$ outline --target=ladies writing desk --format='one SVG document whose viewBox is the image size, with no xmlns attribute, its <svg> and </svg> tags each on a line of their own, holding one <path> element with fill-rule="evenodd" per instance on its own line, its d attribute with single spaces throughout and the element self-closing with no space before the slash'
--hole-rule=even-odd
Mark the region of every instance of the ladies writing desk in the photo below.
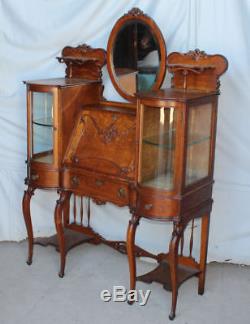
<svg viewBox="0 0 250 324">
<path fill-rule="evenodd" d="M 29 243 L 28 264 L 32 263 L 33 247 L 34 241 L 30 210 L 30 200 L 36 188 L 57 189 L 59 194 L 55 210 L 55 221 L 61 262 L 59 276 L 64 275 L 66 253 L 68 249 L 82 241 L 107 244 L 128 255 L 130 278 L 130 289 L 135 289 L 136 280 L 147 282 L 156 281 L 162 283 L 165 289 L 172 291 L 172 303 L 170 319 L 175 317 L 178 289 L 180 283 L 193 276 L 198 276 L 198 293 L 202 295 L 204 291 L 210 214 L 212 206 L 212 193 L 219 78 L 227 70 L 227 60 L 222 55 L 209 55 L 199 50 L 191 51 L 185 54 L 174 52 L 167 57 L 164 38 L 154 21 L 136 7 L 118 20 L 110 34 L 107 50 L 92 48 L 86 45 L 64 48 L 58 60 L 67 65 L 65 78 L 34 81 L 27 81 L 27 124 L 28 132 L 27 187 L 23 200 L 23 212 L 28 234 Z M 126 242 L 106 240 L 93 230 L 90 224 L 90 209 L 89 198 L 99 205 L 110 202 L 118 206 L 128 206 L 132 215 L 128 227 Z M 168 252 L 155 255 L 135 245 L 136 229 L 142 217 L 154 220 L 173 222 L 173 230 Z M 101 69 L 106 62 L 114 87 L 127 103 L 107 101 L 103 96 Z M 150 273 L 137 277 L 135 256 L 152 257 L 158 261 L 158 267 Z M 201 218 L 200 261 L 192 257 L 194 220 Z M 191 223 L 191 232 L 188 249 L 188 255 L 184 255 L 184 231 Z M 172 75 L 171 88 L 160 89 L 167 69 Z M 85 218 L 82 197 L 88 197 L 87 213 Z M 71 240 L 66 236 L 70 233 L 78 233 L 77 240 Z"/>
</svg>

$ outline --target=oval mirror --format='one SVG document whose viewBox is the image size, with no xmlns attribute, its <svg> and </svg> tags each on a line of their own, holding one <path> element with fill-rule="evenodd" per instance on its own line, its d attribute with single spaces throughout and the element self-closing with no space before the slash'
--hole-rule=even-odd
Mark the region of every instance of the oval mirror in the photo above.
<svg viewBox="0 0 250 324">
<path fill-rule="evenodd" d="M 108 43 L 107 52 L 107 63 L 108 69 L 113 85 L 122 97 L 130 101 L 136 101 L 136 92 L 147 90 L 154 90 L 159 89 L 165 77 L 166 65 L 166 51 L 165 42 L 160 30 L 153 20 L 147 16 L 138 8 L 134 8 L 125 15 L 120 18 L 112 29 Z"/>
</svg>

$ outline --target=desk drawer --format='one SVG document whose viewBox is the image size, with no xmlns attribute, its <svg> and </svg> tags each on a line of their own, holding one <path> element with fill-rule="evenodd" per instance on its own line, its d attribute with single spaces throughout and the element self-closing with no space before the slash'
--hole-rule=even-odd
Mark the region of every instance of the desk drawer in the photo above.
<svg viewBox="0 0 250 324">
<path fill-rule="evenodd" d="M 71 190 L 80 195 L 85 195 L 99 200 L 104 201 L 112 202 L 120 206 L 128 205 L 129 201 L 128 188 L 128 183 L 119 181 L 110 180 L 105 177 L 97 175 L 87 174 L 81 174 L 69 171 L 64 173 L 63 184 L 64 188 Z"/>
<path fill-rule="evenodd" d="M 57 170 L 41 169 L 37 167 L 32 166 L 30 170 L 30 175 L 28 178 L 29 183 L 34 186 L 36 187 L 51 188 L 58 188 L 59 186 L 59 171 Z"/>
</svg>

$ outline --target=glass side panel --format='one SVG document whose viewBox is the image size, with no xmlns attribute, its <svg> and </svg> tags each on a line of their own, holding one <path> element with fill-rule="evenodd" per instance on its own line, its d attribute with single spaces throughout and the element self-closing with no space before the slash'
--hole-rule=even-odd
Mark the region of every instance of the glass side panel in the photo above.
<svg viewBox="0 0 250 324">
<path fill-rule="evenodd" d="M 145 106 L 143 107 L 142 136 L 140 162 L 140 177 L 139 181 L 143 186 L 159 188 L 159 189 L 172 190 L 174 187 L 174 167 L 176 148 L 175 146 L 177 115 L 175 108 L 168 108 L 164 107 L 160 108 L 154 108 Z"/>
<path fill-rule="evenodd" d="M 32 132 L 33 136 L 32 141 L 32 159 L 38 162 L 47 163 L 53 163 L 53 96 L 51 93 L 43 92 L 32 92 Z"/>
<path fill-rule="evenodd" d="M 211 129 L 212 107 L 212 103 L 204 104 L 203 105 L 195 106 L 189 108 L 188 127 L 187 152 L 186 169 L 186 173 L 185 184 L 189 185 L 198 181 L 205 177 L 207 177 L 209 173 L 210 148 L 211 136 Z"/>
</svg>

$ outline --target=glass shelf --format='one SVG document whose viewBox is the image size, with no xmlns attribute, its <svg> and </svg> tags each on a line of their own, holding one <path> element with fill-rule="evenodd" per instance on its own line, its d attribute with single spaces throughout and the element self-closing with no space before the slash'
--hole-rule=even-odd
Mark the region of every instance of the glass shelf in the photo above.
<svg viewBox="0 0 250 324">
<path fill-rule="evenodd" d="M 143 143 L 146 144 L 155 146 L 166 149 L 171 150 L 175 149 L 175 147 L 174 143 L 171 143 L 171 139 L 174 138 L 175 138 L 176 130 L 174 130 L 170 133 L 172 134 L 167 133 L 163 134 L 160 139 L 159 136 L 153 136 L 147 137 L 143 139 Z M 192 134 L 189 138 L 187 146 L 191 146 L 197 144 L 210 140 L 210 136 L 203 136 L 199 134 Z"/>
<path fill-rule="evenodd" d="M 53 127 L 53 121 L 52 117 L 44 117 L 37 119 L 33 121 L 33 125 L 34 124 L 41 126 L 49 127 Z"/>
<path fill-rule="evenodd" d="M 173 173 L 171 172 L 165 174 L 159 175 L 149 180 L 147 180 L 143 182 L 143 186 L 156 188 L 161 189 L 170 190 L 172 189 L 173 177 Z"/>
<path fill-rule="evenodd" d="M 165 174 L 159 175 L 149 180 L 147 180 L 143 182 L 143 186 L 149 187 L 166 190 L 170 190 L 172 189 L 173 177 L 173 171 L 169 171 Z M 191 173 L 186 175 L 186 181 L 189 183 L 193 183 L 199 180 L 200 180 L 200 174 L 198 173 L 196 174 L 192 172 Z"/>
<path fill-rule="evenodd" d="M 45 163 L 49 164 L 53 163 L 53 152 L 49 152 L 45 155 L 44 153 L 44 155 L 40 155 L 38 154 L 33 156 L 33 160 L 37 162 Z"/>
</svg>

